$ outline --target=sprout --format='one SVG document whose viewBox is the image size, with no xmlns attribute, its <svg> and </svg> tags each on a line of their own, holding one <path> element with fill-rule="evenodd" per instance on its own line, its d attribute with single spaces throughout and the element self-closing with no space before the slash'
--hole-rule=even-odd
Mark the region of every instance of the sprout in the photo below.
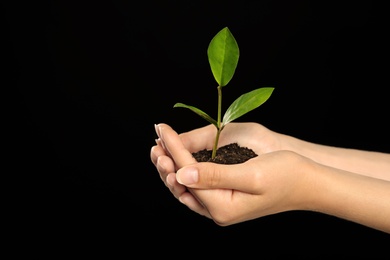
<svg viewBox="0 0 390 260">
<path fill-rule="evenodd" d="M 189 109 L 197 114 L 215 126 L 217 130 L 212 152 L 212 160 L 216 155 L 220 134 L 226 125 L 263 104 L 271 95 L 274 89 L 271 87 L 265 87 L 256 89 L 246 93 L 237 98 L 228 108 L 222 118 L 222 88 L 228 84 L 234 75 L 239 59 L 239 47 L 234 37 L 227 26 L 216 34 L 211 41 L 208 47 L 207 54 L 212 73 L 218 85 L 218 106 L 217 119 L 215 120 L 206 113 L 196 107 L 180 103 L 175 104 L 173 108 L 180 107 Z"/>
</svg>

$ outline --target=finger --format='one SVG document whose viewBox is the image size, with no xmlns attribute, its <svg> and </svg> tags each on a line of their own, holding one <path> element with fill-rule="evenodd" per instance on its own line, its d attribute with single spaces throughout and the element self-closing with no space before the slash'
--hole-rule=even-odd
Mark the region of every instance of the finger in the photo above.
<svg viewBox="0 0 390 260">
<path fill-rule="evenodd" d="M 150 151 L 150 157 L 152 162 L 156 167 L 157 165 L 157 161 L 158 157 L 165 155 L 165 152 L 163 148 L 159 145 L 156 145 L 152 147 Z"/>
<path fill-rule="evenodd" d="M 176 178 L 175 173 L 172 172 L 168 174 L 166 178 L 166 184 L 175 198 L 179 199 L 180 196 L 187 191 L 187 188 L 176 181 Z"/>
<path fill-rule="evenodd" d="M 164 183 L 166 184 L 167 180 L 167 175 L 175 172 L 175 167 L 173 162 L 171 158 L 167 156 L 163 155 L 159 157 L 158 156 L 156 167 L 159 174 Z"/>
<path fill-rule="evenodd" d="M 258 170 L 253 170 L 260 168 L 255 166 L 256 160 L 254 159 L 241 164 L 227 165 L 207 162 L 203 163 L 199 163 L 195 165 L 191 165 L 184 167 L 177 171 L 176 177 L 178 182 L 179 183 L 190 188 L 203 189 L 226 189 L 237 190 L 248 193 L 259 193 L 259 181 L 261 185 L 261 179 L 262 173 Z"/>
<path fill-rule="evenodd" d="M 165 148 L 174 161 L 178 168 L 180 168 L 186 165 L 196 163 L 195 159 L 189 151 L 184 146 L 179 136 L 169 125 L 165 124 L 159 124 L 158 126 L 160 138 L 164 144 Z"/>
<path fill-rule="evenodd" d="M 179 135 L 183 143 L 184 147 L 191 152 L 197 152 L 204 149 L 212 149 L 214 142 L 217 130 L 215 126 L 213 125 L 209 125 L 204 127 L 200 128 L 187 132 L 183 133 Z"/>
</svg>

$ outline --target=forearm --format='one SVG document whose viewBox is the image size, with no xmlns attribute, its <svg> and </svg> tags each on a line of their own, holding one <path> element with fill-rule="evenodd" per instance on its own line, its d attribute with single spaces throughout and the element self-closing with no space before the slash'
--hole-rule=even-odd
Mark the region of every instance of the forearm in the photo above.
<svg viewBox="0 0 390 260">
<path fill-rule="evenodd" d="M 317 144 L 305 141 L 289 136 L 282 135 L 284 136 L 280 137 L 286 139 L 282 142 L 286 144 L 285 149 L 289 149 L 309 158 L 321 164 L 344 170 L 386 180 L 390 180 L 390 154 L 378 152 L 335 147 Z"/>
<path fill-rule="evenodd" d="M 311 174 L 313 180 L 309 184 L 309 189 L 313 195 L 312 203 L 308 203 L 311 210 L 317 211 L 345 219 L 389 233 L 390 233 L 390 182 L 353 173 L 321 165 L 317 165 L 313 171 L 317 174 Z"/>
</svg>

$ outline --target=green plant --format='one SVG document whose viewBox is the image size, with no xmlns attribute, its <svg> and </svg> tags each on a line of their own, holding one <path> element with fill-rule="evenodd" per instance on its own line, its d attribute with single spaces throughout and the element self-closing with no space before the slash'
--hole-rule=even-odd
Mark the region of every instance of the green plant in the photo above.
<svg viewBox="0 0 390 260">
<path fill-rule="evenodd" d="M 216 34 L 212 39 L 208 47 L 207 54 L 212 73 L 218 85 L 218 104 L 217 121 L 198 108 L 181 103 L 177 103 L 173 106 L 187 108 L 194 112 L 215 126 L 217 130 L 212 152 L 212 158 L 216 157 L 216 152 L 218 147 L 218 143 L 220 135 L 225 126 L 229 123 L 263 104 L 271 95 L 274 89 L 271 87 L 264 87 L 253 90 L 242 95 L 233 102 L 226 111 L 223 117 L 221 117 L 222 103 L 222 88 L 228 84 L 234 75 L 238 62 L 240 53 L 238 45 L 234 37 L 227 26 Z"/>
</svg>

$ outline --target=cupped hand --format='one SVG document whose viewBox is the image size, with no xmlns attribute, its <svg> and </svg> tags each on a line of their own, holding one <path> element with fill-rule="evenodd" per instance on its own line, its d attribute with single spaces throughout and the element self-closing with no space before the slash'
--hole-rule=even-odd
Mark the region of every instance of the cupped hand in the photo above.
<svg viewBox="0 0 390 260">
<path fill-rule="evenodd" d="M 274 133 L 256 123 L 232 123 L 225 128 L 220 140 L 220 146 L 233 141 L 237 142 L 241 145 L 251 147 L 259 156 L 241 164 L 233 165 L 224 165 L 212 163 L 197 163 L 190 153 L 202 149 L 210 149 L 211 144 L 215 137 L 215 127 L 211 125 L 178 135 L 170 126 L 163 124 L 156 126 L 156 131 L 159 137 L 156 146 L 152 147 L 151 158 L 164 182 L 176 198 L 196 212 L 212 219 L 219 225 L 228 225 L 279 212 L 299 208 L 303 197 L 302 185 L 299 176 L 303 174 L 303 164 L 304 158 L 292 152 L 284 151 L 276 151 L 278 138 L 272 138 Z M 263 137 L 264 142 L 257 141 Z"/>
<path fill-rule="evenodd" d="M 157 169 L 163 181 L 170 189 L 177 199 L 186 189 L 177 184 L 175 176 L 169 173 L 174 173 L 182 166 L 196 162 L 191 153 L 205 149 L 210 150 L 214 143 L 217 129 L 214 125 L 210 125 L 187 132 L 183 133 L 179 135 L 180 141 L 177 137 L 178 135 L 168 124 L 155 125 L 155 130 L 159 138 L 156 141 L 156 145 L 151 148 L 150 158 Z M 219 145 L 220 146 L 235 142 L 242 146 L 250 147 L 255 153 L 260 154 L 276 150 L 280 147 L 278 134 L 269 130 L 261 125 L 256 123 L 231 123 L 226 125 L 220 136 Z M 165 140 L 169 142 L 169 146 L 164 145 L 163 136 L 164 131 Z M 174 159 L 171 153 L 174 152 L 175 157 Z"/>
<path fill-rule="evenodd" d="M 177 183 L 181 184 L 192 190 L 200 204 L 194 203 L 190 194 L 182 193 L 179 198 L 186 205 L 193 210 L 201 214 L 206 215 L 222 226 L 230 225 L 268 215 L 291 210 L 304 209 L 307 205 L 309 191 L 314 192 L 314 186 L 310 186 L 306 173 L 311 166 L 311 161 L 291 151 L 278 151 L 260 155 L 241 164 L 226 165 L 206 162 L 189 165 L 183 167 L 177 171 L 176 178 Z"/>
</svg>

